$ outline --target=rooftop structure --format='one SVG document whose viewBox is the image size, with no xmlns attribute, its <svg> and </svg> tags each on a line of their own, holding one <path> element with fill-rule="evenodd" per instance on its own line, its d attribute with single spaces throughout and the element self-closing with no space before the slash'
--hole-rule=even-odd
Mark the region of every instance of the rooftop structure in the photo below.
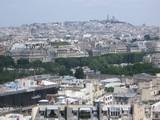
<svg viewBox="0 0 160 120">
<path fill-rule="evenodd" d="M 41 80 L 35 80 L 34 77 L 30 77 L 26 78 L 18 79 L 13 82 L 7 83 L 5 84 L 0 86 L 1 93 L 0 96 L 0 106 L 23 106 L 36 104 L 40 99 L 45 99 L 47 94 L 56 94 L 59 88 L 59 85 L 53 82 L 45 80 L 39 79 Z"/>
<path fill-rule="evenodd" d="M 151 106 L 151 120 L 156 120 L 160 119 L 160 114 L 159 116 L 160 110 L 160 102 L 158 102 L 154 104 Z"/>
</svg>

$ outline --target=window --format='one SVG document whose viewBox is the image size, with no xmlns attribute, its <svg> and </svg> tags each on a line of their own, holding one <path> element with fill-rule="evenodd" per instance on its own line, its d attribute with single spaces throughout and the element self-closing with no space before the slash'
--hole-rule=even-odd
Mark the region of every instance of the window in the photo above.
<svg viewBox="0 0 160 120">
<path fill-rule="evenodd" d="M 35 84 L 32 82 L 34 81 L 30 82 L 30 86 L 31 85 Z"/>
<path fill-rule="evenodd" d="M 158 113 L 155 113 L 155 118 L 158 118 Z"/>
</svg>

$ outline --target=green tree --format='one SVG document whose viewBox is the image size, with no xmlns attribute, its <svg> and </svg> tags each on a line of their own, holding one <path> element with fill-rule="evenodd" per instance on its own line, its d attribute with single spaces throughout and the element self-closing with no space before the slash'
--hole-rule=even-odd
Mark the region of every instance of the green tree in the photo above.
<svg viewBox="0 0 160 120">
<path fill-rule="evenodd" d="M 85 75 L 83 70 L 80 66 L 80 68 L 77 68 L 74 75 L 77 79 L 84 79 L 85 77 Z"/>
<path fill-rule="evenodd" d="M 42 61 L 38 60 L 34 61 L 29 64 L 34 68 L 40 68 L 42 65 L 43 64 Z"/>
<path fill-rule="evenodd" d="M 11 67 L 15 66 L 15 64 L 13 58 L 9 56 L 0 56 L 0 66 L 3 67 L 8 68 L 6 67 Z"/>
<path fill-rule="evenodd" d="M 145 35 L 144 34 L 144 39 L 147 40 L 151 40 L 151 38 L 149 34 Z"/>
<path fill-rule="evenodd" d="M 22 58 L 18 60 L 17 61 L 17 66 L 20 68 L 29 68 L 29 60 L 27 59 Z"/>
<path fill-rule="evenodd" d="M 62 76 L 67 75 L 71 75 L 72 77 L 73 73 L 70 69 L 68 69 L 63 66 L 63 68 L 62 66 L 59 72 L 59 75 Z"/>
<path fill-rule="evenodd" d="M 107 88 L 106 86 L 105 91 L 108 92 L 114 92 L 114 87 L 109 87 Z"/>
</svg>

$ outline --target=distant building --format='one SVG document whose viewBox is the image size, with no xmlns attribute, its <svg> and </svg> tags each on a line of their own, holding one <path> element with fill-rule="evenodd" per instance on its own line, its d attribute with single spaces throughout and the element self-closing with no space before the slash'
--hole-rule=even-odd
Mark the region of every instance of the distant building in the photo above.
<svg viewBox="0 0 160 120">
<path fill-rule="evenodd" d="M 5 47 L 1 45 L 0 46 L 0 55 L 5 55 Z"/>
<path fill-rule="evenodd" d="M 47 50 L 47 49 L 44 48 L 40 46 L 39 45 L 39 44 L 36 46 L 35 45 L 30 45 L 30 48 L 29 45 L 30 44 L 21 44 L 17 43 L 13 45 L 10 51 L 10 53 L 14 60 L 16 61 L 21 58 L 26 59 L 28 59 L 30 61 L 34 61 L 39 60 L 43 62 L 48 62 L 52 60 L 52 58 L 50 58 L 49 54 Z M 38 46 L 37 48 L 38 45 L 39 47 Z"/>
<path fill-rule="evenodd" d="M 150 42 L 146 42 L 147 51 L 150 52 L 160 52 L 160 42 L 158 41 L 148 41 Z"/>
<path fill-rule="evenodd" d="M 136 52 L 141 52 L 141 50 L 138 45 L 134 44 L 130 45 L 128 47 L 129 52 L 133 53 Z"/>
<path fill-rule="evenodd" d="M 133 106 L 133 120 L 150 120 L 150 118 L 147 118 L 145 111 L 145 106 L 143 105 L 141 105 L 137 103 L 136 102 Z"/>
<path fill-rule="evenodd" d="M 62 47 L 55 48 L 55 57 L 60 58 L 75 57 L 88 57 L 88 53 L 86 52 L 84 52 L 77 48 L 71 45 L 66 45 L 64 46 L 60 46 Z"/>
<path fill-rule="evenodd" d="M 144 57 L 145 62 L 151 63 L 155 65 L 155 67 L 160 67 L 160 53 L 153 53 L 155 54 L 150 54 Z"/>
</svg>

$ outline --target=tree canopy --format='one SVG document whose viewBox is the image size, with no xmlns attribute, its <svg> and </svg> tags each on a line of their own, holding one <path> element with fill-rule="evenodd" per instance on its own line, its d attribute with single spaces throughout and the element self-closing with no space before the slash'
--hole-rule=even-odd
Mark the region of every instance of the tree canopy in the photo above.
<svg viewBox="0 0 160 120">
<path fill-rule="evenodd" d="M 74 75 L 77 79 L 84 79 L 85 77 L 85 75 L 83 70 L 80 66 L 80 68 L 77 68 Z"/>
<path fill-rule="evenodd" d="M 11 57 L 7 56 L 0 56 L 0 83 L 11 81 L 17 78 L 33 75 L 45 74 L 60 75 L 73 75 L 71 68 L 75 68 L 78 67 L 74 75 L 75 77 L 80 79 L 85 77 L 82 67 L 87 66 L 93 70 L 98 71 L 99 71 L 103 74 L 122 75 L 131 75 L 131 76 L 138 73 L 144 73 L 155 74 L 160 72 L 160 68 L 154 68 L 152 64 L 146 63 L 143 62 L 143 57 L 147 54 L 145 53 L 124 53 L 120 54 L 108 54 L 100 56 L 95 56 L 76 58 L 61 58 L 55 59 L 55 62 L 48 62 L 44 63 L 38 60 L 33 62 L 28 60 L 29 59 L 19 59 L 16 63 Z M 125 63 L 128 65 L 122 66 L 121 67 L 121 63 Z"/>
</svg>

